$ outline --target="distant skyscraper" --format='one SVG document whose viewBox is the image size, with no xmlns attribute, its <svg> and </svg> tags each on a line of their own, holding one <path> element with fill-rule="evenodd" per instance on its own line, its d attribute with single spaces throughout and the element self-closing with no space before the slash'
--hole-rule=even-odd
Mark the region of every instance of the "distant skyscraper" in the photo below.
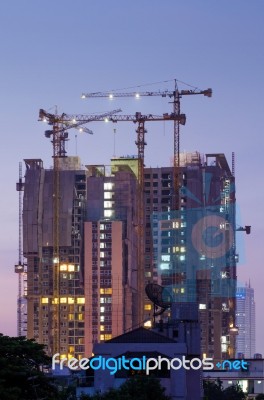
<svg viewBox="0 0 264 400">
<path fill-rule="evenodd" d="M 256 329 L 255 310 L 254 289 L 249 285 L 241 286 L 237 287 L 236 304 L 236 323 L 239 329 L 239 332 L 237 338 L 237 354 L 242 353 L 245 358 L 253 358 L 256 351 Z"/>
</svg>

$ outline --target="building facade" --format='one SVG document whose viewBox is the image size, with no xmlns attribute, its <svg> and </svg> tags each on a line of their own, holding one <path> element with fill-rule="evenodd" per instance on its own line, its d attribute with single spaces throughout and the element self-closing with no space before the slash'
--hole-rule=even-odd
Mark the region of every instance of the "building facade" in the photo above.
<svg viewBox="0 0 264 400">
<path fill-rule="evenodd" d="M 145 228 L 145 283 L 157 282 L 166 288 L 170 293 L 173 302 L 198 302 L 200 311 L 201 331 L 202 329 L 201 344 L 202 354 L 217 359 L 226 358 L 234 356 L 236 327 L 235 320 L 236 255 L 235 250 L 235 181 L 224 155 L 220 154 L 207 154 L 204 159 L 198 152 L 181 154 L 180 181 L 180 209 L 175 212 L 172 208 L 173 184 L 173 168 L 145 168 L 146 223 Z M 146 296 L 145 313 L 151 315 L 152 304 Z M 169 312 L 165 312 L 161 318 L 170 318 Z"/>
<path fill-rule="evenodd" d="M 238 329 L 237 344 L 237 355 L 242 355 L 246 358 L 252 358 L 256 352 L 256 327 L 255 310 L 254 289 L 248 284 L 241 286 L 237 286 L 236 303 L 236 321 Z"/>
<path fill-rule="evenodd" d="M 89 165 L 82 168 L 78 157 L 60 157 L 59 162 L 59 196 L 58 209 L 54 210 L 54 171 L 45 169 L 40 159 L 25 160 L 26 166 L 23 207 L 23 252 L 27 262 L 28 286 L 28 337 L 47 345 L 48 353 L 58 352 L 65 357 L 90 355 L 94 344 L 102 342 L 142 325 L 151 326 L 154 310 L 151 300 L 144 294 L 144 313 L 143 320 L 139 311 L 138 290 L 149 283 L 158 283 L 167 289 L 173 302 L 198 303 L 202 333 L 201 346 L 202 354 L 217 359 L 234 357 L 236 328 L 235 319 L 236 260 L 235 245 L 235 181 L 224 154 L 209 154 L 204 158 L 198 153 L 189 153 L 181 156 L 180 179 L 180 210 L 173 210 L 173 167 L 144 168 L 144 210 L 139 210 L 138 171 L 138 158 L 131 156 L 111 159 L 110 171 L 104 165 Z M 142 239 L 144 243 L 143 286 L 139 272 L 139 219 L 142 215 L 144 227 Z M 54 261 L 54 225 L 58 225 L 59 249 L 59 259 Z M 162 319 L 170 321 L 170 310 L 163 312 Z"/>
<path fill-rule="evenodd" d="M 84 352 L 84 308 L 85 302 L 83 284 L 84 275 L 83 254 L 83 224 L 85 217 L 86 180 L 85 171 L 81 169 L 78 157 L 60 158 L 59 182 L 60 180 L 59 195 L 58 225 L 59 229 L 59 260 L 54 260 L 53 240 L 55 219 L 53 202 L 54 196 L 54 177 L 53 170 L 44 169 L 42 160 L 36 159 L 25 160 L 26 168 L 24 188 L 23 211 L 23 251 L 27 264 L 28 289 L 27 296 L 27 309 L 28 319 L 27 334 L 28 338 L 33 338 L 47 346 L 47 353 L 52 354 L 57 351 L 63 356 L 75 355 L 79 358 Z"/>
<path fill-rule="evenodd" d="M 80 358 L 91 353 L 93 344 L 110 338 L 124 332 L 137 324 L 137 214 L 136 177 L 130 167 L 116 169 L 113 173 L 107 174 L 103 166 L 88 166 L 82 169 L 78 157 L 60 157 L 59 162 L 59 186 L 58 190 L 59 196 L 58 208 L 55 213 L 53 200 L 56 192 L 54 188 L 54 170 L 44 168 L 42 160 L 36 159 L 25 160 L 26 168 L 23 205 L 23 253 L 27 263 L 28 291 L 27 295 L 28 317 L 28 325 L 27 336 L 45 344 L 49 354 L 60 353 L 61 357 L 75 357 Z M 58 225 L 58 234 L 59 250 L 58 259 L 54 260 L 54 224 Z M 136 160 L 130 160 L 136 165 Z"/>
<path fill-rule="evenodd" d="M 105 170 L 95 166 L 88 166 L 87 189 L 87 222 L 85 222 L 85 283 L 84 287 L 86 303 L 85 324 L 87 333 L 86 338 L 86 354 L 91 355 L 94 343 L 104 342 L 131 329 L 139 324 L 138 316 L 137 297 L 137 246 L 138 242 L 137 231 L 137 184 L 136 177 L 133 171 L 133 166 L 137 166 L 137 159 L 123 160 L 123 165 L 115 165 L 116 161 L 112 160 L 111 174 L 106 174 Z"/>
</svg>

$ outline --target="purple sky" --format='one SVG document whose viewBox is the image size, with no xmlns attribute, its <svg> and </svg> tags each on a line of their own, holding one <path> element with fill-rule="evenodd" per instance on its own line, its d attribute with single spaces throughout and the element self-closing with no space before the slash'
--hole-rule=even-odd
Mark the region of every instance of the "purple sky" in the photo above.
<svg viewBox="0 0 264 400">
<path fill-rule="evenodd" d="M 203 153 L 224 152 L 230 163 L 232 150 L 236 155 L 237 200 L 243 224 L 252 225 L 252 235 L 244 237 L 243 249 L 237 249 L 245 255 L 238 267 L 238 279 L 243 282 L 250 278 L 257 304 L 257 351 L 264 354 L 262 309 L 264 280 L 262 254 L 264 230 L 263 205 L 263 168 L 264 140 L 263 106 L 264 86 L 263 74 L 264 68 L 264 5 L 263 1 L 229 0 L 216 1 L 138 0 L 127 2 L 119 0 L 38 1 L 28 0 L 23 2 L 11 0 L 0 4 L 1 104 L 0 130 L 1 134 L 1 196 L 0 219 L 1 223 L 0 262 L 1 273 L 0 304 L 0 332 L 16 336 L 16 311 L 17 277 L 13 272 L 13 266 L 18 260 L 18 194 L 14 188 L 18 177 L 18 163 L 25 158 L 43 158 L 46 168 L 52 165 L 52 146 L 44 136 L 45 126 L 37 121 L 39 108 L 54 110 L 56 104 L 61 113 L 92 113 L 121 107 L 124 114 L 137 112 L 162 114 L 171 110 L 168 99 L 156 98 L 115 100 L 111 102 L 106 99 L 80 100 L 80 93 L 142 86 L 139 90 L 173 90 L 173 78 L 203 89 L 213 87 L 213 97 L 191 96 L 182 99 L 181 109 L 187 116 L 187 124 L 181 131 L 181 150 L 189 151 L 198 150 Z M 70 131 L 71 141 L 67 144 L 69 154 L 81 156 L 83 164 L 108 163 L 114 151 L 113 127 L 117 129 L 115 146 L 117 155 L 136 154 L 135 125 L 93 123 L 88 127 L 94 131 L 93 136 L 83 134 L 75 138 L 75 131 Z M 173 140 L 171 123 L 149 123 L 147 129 L 146 166 L 164 166 L 170 164 Z M 189 88 L 179 83 L 180 90 Z"/>
</svg>

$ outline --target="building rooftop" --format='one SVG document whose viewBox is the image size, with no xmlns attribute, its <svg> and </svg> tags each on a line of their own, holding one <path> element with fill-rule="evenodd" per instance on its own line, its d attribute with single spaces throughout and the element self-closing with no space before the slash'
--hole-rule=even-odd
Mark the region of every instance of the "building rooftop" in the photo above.
<svg viewBox="0 0 264 400">
<path fill-rule="evenodd" d="M 104 343 L 174 343 L 176 342 L 172 339 L 159 334 L 151 330 L 143 328 L 144 327 L 140 327 L 134 330 L 133 330 L 121 335 L 107 341 Z"/>
</svg>

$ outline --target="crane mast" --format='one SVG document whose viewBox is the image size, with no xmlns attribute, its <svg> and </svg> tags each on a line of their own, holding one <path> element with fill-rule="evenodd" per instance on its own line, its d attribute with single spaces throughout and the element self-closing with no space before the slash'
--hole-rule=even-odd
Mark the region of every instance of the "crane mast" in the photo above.
<svg viewBox="0 0 264 400">
<path fill-rule="evenodd" d="M 18 257 L 18 264 L 15 265 L 15 271 L 18 275 L 18 290 L 17 311 L 17 332 L 18 336 L 22 336 L 22 301 L 23 297 L 22 290 L 22 281 L 25 268 L 23 261 L 22 240 L 22 194 L 24 187 L 22 180 L 22 162 L 19 162 L 19 180 L 16 185 L 16 189 L 19 193 L 19 235 L 18 242 L 19 240 Z"/>
</svg>

